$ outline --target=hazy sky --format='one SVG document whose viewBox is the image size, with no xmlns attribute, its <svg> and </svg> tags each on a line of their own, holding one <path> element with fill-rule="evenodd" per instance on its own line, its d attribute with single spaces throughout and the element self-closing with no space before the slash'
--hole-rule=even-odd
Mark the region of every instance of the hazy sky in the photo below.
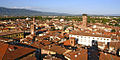
<svg viewBox="0 0 120 60">
<path fill-rule="evenodd" d="M 65 13 L 76 14 L 80 14 L 84 13 L 89 14 L 120 14 L 120 0 L 0 0 L 0 7 L 4 7 L 15 8 L 23 8 L 36 10 L 40 11 L 49 12 L 54 12 Z"/>
</svg>

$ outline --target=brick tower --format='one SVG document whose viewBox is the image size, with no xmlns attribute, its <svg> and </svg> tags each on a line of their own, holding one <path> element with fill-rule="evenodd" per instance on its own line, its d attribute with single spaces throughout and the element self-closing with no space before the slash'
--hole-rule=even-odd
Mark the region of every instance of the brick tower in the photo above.
<svg viewBox="0 0 120 60">
<path fill-rule="evenodd" d="M 33 19 L 33 23 L 35 26 L 35 22 L 36 22 L 34 17 Z"/>
<path fill-rule="evenodd" d="M 36 30 L 35 25 L 35 18 L 33 18 L 33 23 L 30 28 L 31 28 L 31 34 L 34 35 L 35 35 L 35 28 Z"/>
<path fill-rule="evenodd" d="M 82 26 L 83 28 L 87 27 L 87 14 L 83 14 L 82 17 L 83 22 L 82 20 Z"/>
</svg>

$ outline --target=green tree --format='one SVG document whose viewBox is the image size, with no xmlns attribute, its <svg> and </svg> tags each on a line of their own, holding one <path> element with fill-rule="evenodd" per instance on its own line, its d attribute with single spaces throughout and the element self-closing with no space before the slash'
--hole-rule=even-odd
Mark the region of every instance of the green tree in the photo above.
<svg viewBox="0 0 120 60">
<path fill-rule="evenodd" d="M 116 30 L 114 29 L 112 29 L 111 32 L 116 32 Z"/>
</svg>

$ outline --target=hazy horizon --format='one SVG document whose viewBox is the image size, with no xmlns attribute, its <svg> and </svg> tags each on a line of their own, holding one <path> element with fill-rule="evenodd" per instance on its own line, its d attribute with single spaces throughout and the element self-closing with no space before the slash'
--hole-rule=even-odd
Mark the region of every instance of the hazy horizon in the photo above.
<svg viewBox="0 0 120 60">
<path fill-rule="evenodd" d="M 62 13 L 77 14 L 84 14 L 82 13 L 91 14 L 103 15 L 106 14 L 120 14 L 120 7 L 117 6 L 120 6 L 119 1 L 120 3 L 120 0 L 99 0 L 101 1 L 96 0 L 92 1 L 93 0 L 83 0 L 85 1 L 81 0 L 64 0 L 66 1 L 62 0 L 14 0 L 16 1 L 12 0 L 4 0 L 4 1 L 2 0 L 0 3 L 0 7 L 12 8 L 27 9 L 39 11 L 48 12 L 53 12 Z"/>
</svg>

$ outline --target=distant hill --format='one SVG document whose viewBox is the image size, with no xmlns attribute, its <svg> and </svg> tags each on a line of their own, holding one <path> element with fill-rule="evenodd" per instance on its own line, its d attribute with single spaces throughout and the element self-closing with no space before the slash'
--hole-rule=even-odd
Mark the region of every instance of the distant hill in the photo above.
<svg viewBox="0 0 120 60">
<path fill-rule="evenodd" d="M 71 16 L 71 14 L 61 13 L 48 12 L 44 12 L 32 10 L 24 9 L 16 9 L 10 8 L 0 7 L 0 16 Z"/>
<path fill-rule="evenodd" d="M 61 13 L 49 12 L 45 12 L 32 10 L 26 9 L 16 9 L 10 8 L 0 7 L 0 16 L 81 16 L 83 14 L 78 14 L 74 15 L 65 13 Z M 106 14 L 102 15 L 96 14 L 88 14 L 88 16 L 120 16 L 120 14 Z"/>
<path fill-rule="evenodd" d="M 120 16 L 120 14 L 105 14 L 107 15 L 103 15 L 106 16 Z"/>
</svg>

